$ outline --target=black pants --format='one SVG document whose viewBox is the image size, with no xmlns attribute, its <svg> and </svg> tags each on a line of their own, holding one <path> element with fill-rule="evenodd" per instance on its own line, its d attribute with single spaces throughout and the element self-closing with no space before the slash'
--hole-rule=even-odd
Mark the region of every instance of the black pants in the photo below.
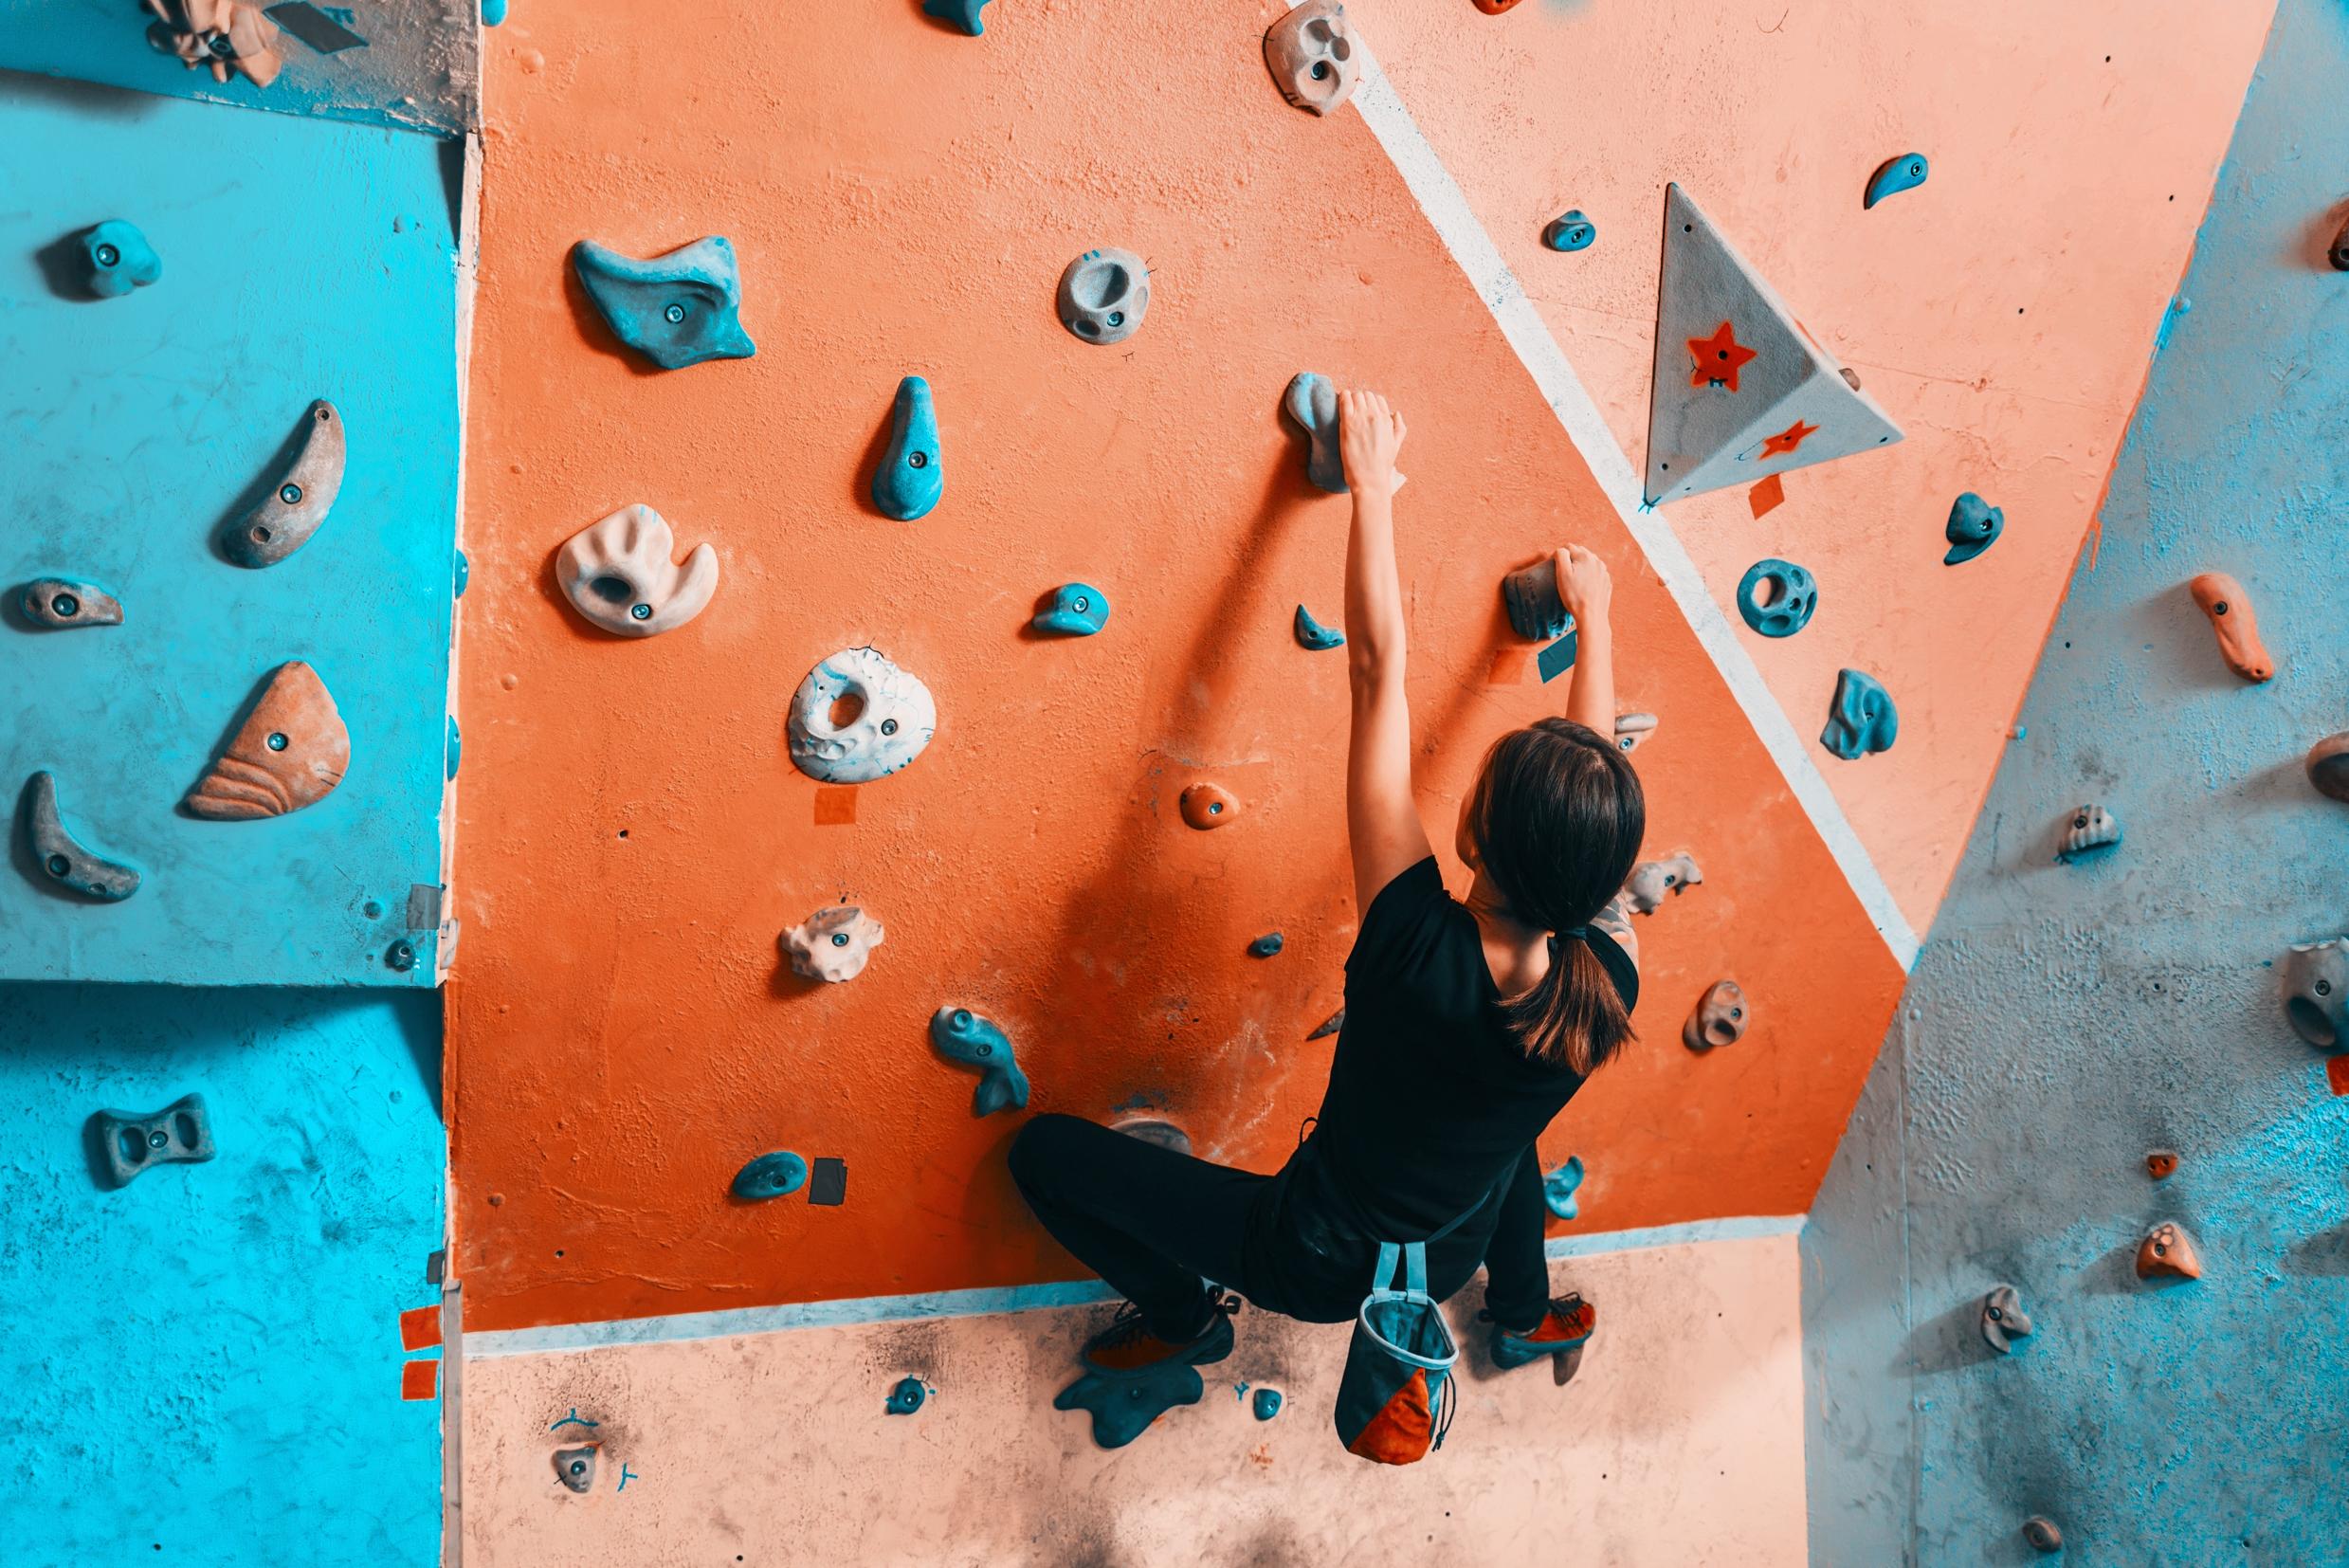
<svg viewBox="0 0 2349 1568">
<path fill-rule="evenodd" d="M 1256 1305 L 1314 1322 L 1348 1322 L 1368 1289 L 1377 1237 L 1333 1235 L 1332 1218 L 1308 1183 L 1292 1188 L 1289 1170 L 1272 1177 L 1215 1164 L 1072 1117 L 1047 1113 L 1029 1121 L 1011 1146 L 1009 1168 L 1032 1212 L 1060 1244 L 1139 1308 L 1153 1332 L 1174 1342 L 1193 1338 L 1208 1321 L 1209 1302 L 1202 1277 L 1238 1292 Z M 1486 1306 L 1502 1325 L 1530 1329 L 1548 1308 L 1548 1275 L 1542 1246 L 1544 1202 L 1537 1153 L 1529 1147 L 1508 1178 L 1483 1257 L 1487 1271 Z M 1441 1243 L 1431 1265 L 1431 1290 L 1440 1300 L 1463 1285 L 1477 1264 L 1473 1248 L 1444 1264 Z"/>
</svg>

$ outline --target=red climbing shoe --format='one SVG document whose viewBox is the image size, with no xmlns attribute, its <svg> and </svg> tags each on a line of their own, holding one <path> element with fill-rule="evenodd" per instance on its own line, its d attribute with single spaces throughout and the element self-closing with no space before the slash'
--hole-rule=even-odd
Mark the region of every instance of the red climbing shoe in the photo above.
<svg viewBox="0 0 2349 1568">
<path fill-rule="evenodd" d="M 1083 1363 L 1098 1372 L 1125 1373 L 1173 1360 L 1196 1366 L 1219 1361 L 1230 1355 L 1235 1340 L 1231 1319 L 1241 1305 L 1237 1297 L 1218 1291 L 1209 1297 L 1212 1310 L 1209 1324 L 1188 1342 L 1171 1343 L 1149 1330 L 1138 1307 L 1128 1303 L 1110 1323 L 1087 1341 L 1080 1356 Z"/>
<path fill-rule="evenodd" d="M 1517 1332 L 1494 1323 L 1489 1348 L 1492 1360 L 1501 1369 L 1512 1369 L 1582 1346 L 1594 1331 L 1595 1308 L 1576 1293 L 1552 1302 L 1540 1323 L 1530 1331 Z"/>
</svg>

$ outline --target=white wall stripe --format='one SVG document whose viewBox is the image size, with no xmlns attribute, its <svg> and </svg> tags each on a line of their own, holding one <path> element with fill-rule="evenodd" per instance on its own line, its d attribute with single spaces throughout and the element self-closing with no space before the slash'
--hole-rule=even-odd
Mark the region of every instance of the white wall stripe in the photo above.
<svg viewBox="0 0 2349 1568">
<path fill-rule="evenodd" d="M 1911 969 L 1921 943 L 1816 764 L 1670 526 L 1658 512 L 1644 508 L 1641 482 L 1569 360 L 1357 30 L 1354 38 L 1362 71 L 1352 100 L 1456 263 L 1460 265 L 1630 532 L 1662 579 L 1903 971 Z"/>
</svg>

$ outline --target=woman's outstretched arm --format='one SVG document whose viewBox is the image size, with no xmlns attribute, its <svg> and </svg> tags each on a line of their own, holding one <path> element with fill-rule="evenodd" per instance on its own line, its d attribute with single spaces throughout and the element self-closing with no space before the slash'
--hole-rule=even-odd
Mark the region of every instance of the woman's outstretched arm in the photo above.
<svg viewBox="0 0 2349 1568">
<path fill-rule="evenodd" d="M 1406 432 L 1404 424 L 1378 393 L 1352 390 L 1340 394 L 1340 448 L 1353 506 L 1346 572 L 1345 622 L 1352 703 L 1347 782 L 1348 826 L 1358 911 L 1365 911 L 1388 881 L 1432 852 L 1411 793 L 1409 712 L 1405 689 L 1405 622 L 1393 551 L 1393 514 L 1395 460 Z"/>
</svg>

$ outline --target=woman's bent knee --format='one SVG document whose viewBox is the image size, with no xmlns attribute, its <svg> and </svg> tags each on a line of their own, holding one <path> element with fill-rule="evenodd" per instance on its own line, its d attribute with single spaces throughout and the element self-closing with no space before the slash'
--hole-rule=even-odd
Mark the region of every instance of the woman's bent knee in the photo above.
<svg viewBox="0 0 2349 1568">
<path fill-rule="evenodd" d="M 1079 1118 L 1057 1113 L 1043 1113 L 1029 1120 L 1015 1138 L 1008 1153 L 1008 1164 L 1014 1182 L 1026 1193 L 1051 1189 L 1056 1174 L 1067 1169 L 1067 1155 L 1084 1134 L 1074 1129 L 1094 1130 L 1095 1125 Z"/>
</svg>

